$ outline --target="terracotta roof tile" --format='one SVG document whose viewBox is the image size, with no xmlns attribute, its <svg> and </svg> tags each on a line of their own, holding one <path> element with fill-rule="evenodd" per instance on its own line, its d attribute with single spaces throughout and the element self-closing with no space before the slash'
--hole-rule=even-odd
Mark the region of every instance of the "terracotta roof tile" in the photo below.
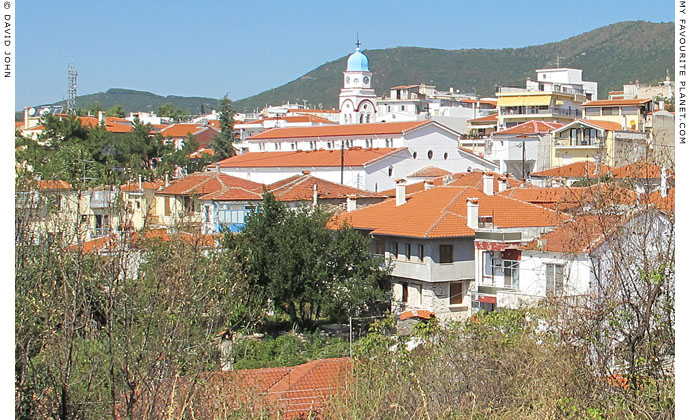
<svg viewBox="0 0 690 420">
<path fill-rule="evenodd" d="M 250 137 L 248 140 L 290 138 L 300 138 L 342 136 L 383 135 L 402 134 L 410 130 L 432 123 L 431 119 L 423 121 L 399 122 L 382 123 L 356 124 L 325 126 L 301 127 L 274 128 Z"/>
<path fill-rule="evenodd" d="M 206 130 L 210 130 L 219 131 L 212 127 L 207 125 L 197 124 L 185 124 L 177 123 L 165 127 L 161 129 L 161 134 L 165 137 L 172 137 L 176 138 L 181 137 L 185 137 L 189 134 L 196 135 Z"/>
<path fill-rule="evenodd" d="M 493 134 L 530 134 L 547 133 L 551 131 L 559 128 L 564 125 L 560 123 L 548 122 L 532 120 L 524 123 L 519 124 L 510 128 L 499 131 Z"/>
<path fill-rule="evenodd" d="M 636 203 L 637 199 L 637 194 L 633 191 L 610 184 L 599 184 L 587 187 L 567 187 L 545 188 L 518 188 L 510 189 L 500 193 L 500 195 L 552 209 L 565 210 L 574 207 L 582 206 L 588 204 L 612 205 L 619 204 L 631 205 Z"/>
<path fill-rule="evenodd" d="M 652 163 L 644 162 L 636 162 L 620 167 L 611 168 L 611 175 L 615 178 L 634 178 L 638 179 L 657 178 L 661 178 L 661 167 Z M 673 172 L 669 170 L 668 175 L 673 177 Z"/>
<path fill-rule="evenodd" d="M 607 234 L 618 227 L 625 219 L 618 216 L 602 215 L 584 215 L 573 220 L 567 221 L 552 231 L 529 243 L 522 248 L 528 250 L 536 250 L 550 252 L 573 253 L 582 253 L 590 251 L 600 244 Z"/>
<path fill-rule="evenodd" d="M 479 216 L 493 216 L 494 226 L 501 228 L 543 226 L 555 226 L 565 219 L 565 216 L 541 207 L 499 195 L 487 196 L 477 189 L 468 187 L 442 186 L 410 195 L 404 204 L 396 206 L 396 200 L 392 199 L 355 211 L 343 214 L 335 218 L 331 226 L 337 225 L 340 221 L 346 221 L 355 228 L 369 230 L 374 234 L 409 237 L 430 238 L 473 236 L 475 231 L 467 226 L 467 198 L 479 198 Z"/>
<path fill-rule="evenodd" d="M 160 180 L 153 181 L 142 181 L 141 186 L 143 190 L 156 190 L 164 186 L 164 181 Z M 129 192 L 140 191 L 139 183 L 136 181 L 131 183 L 123 185 L 120 188 L 121 191 Z"/>
<path fill-rule="evenodd" d="M 574 177 L 581 178 L 586 176 L 593 177 L 605 175 L 610 172 L 611 168 L 604 164 L 597 164 L 593 162 L 586 161 L 584 162 L 578 162 L 566 165 L 537 172 L 533 172 L 531 176 L 548 177 L 563 177 L 570 178 Z"/>
<path fill-rule="evenodd" d="M 35 187 L 40 190 L 51 190 L 55 191 L 60 190 L 71 190 L 74 188 L 68 182 L 61 180 L 39 180 L 35 182 Z"/>
<path fill-rule="evenodd" d="M 601 100 L 591 101 L 586 103 L 582 105 L 583 107 L 604 106 L 614 106 L 637 105 L 644 104 L 652 101 L 652 98 L 642 99 L 636 99 L 623 99 Z"/>
<path fill-rule="evenodd" d="M 427 166 L 412 173 L 407 176 L 410 177 L 422 177 L 426 178 L 431 177 L 437 177 L 451 174 L 451 172 L 445 170 L 434 166 Z"/>
<path fill-rule="evenodd" d="M 287 123 L 310 123 L 333 124 L 339 124 L 331 120 L 314 115 L 294 115 L 292 116 L 284 116 L 267 118 L 251 121 L 242 124 L 254 124 L 261 125 L 269 121 L 284 121 Z"/>
<path fill-rule="evenodd" d="M 301 151 L 274 152 L 251 152 L 228 158 L 219 162 L 220 168 L 246 167 L 340 167 L 341 150 L 327 150 Z M 356 147 L 344 150 L 344 166 L 365 166 L 378 160 L 402 151 L 408 148 L 371 148 L 367 149 Z"/>
<path fill-rule="evenodd" d="M 499 114 L 495 113 L 490 115 L 469 120 L 469 122 L 473 124 L 482 123 L 497 123 L 497 117 L 498 115 Z"/>
<path fill-rule="evenodd" d="M 494 177 L 494 192 L 497 193 L 499 188 L 499 179 L 502 178 L 508 180 L 508 188 L 515 188 L 520 187 L 523 183 L 512 177 L 507 177 L 494 172 L 472 171 L 474 172 L 462 172 L 449 175 L 440 176 L 432 179 L 432 185 L 435 187 L 446 185 L 461 186 L 468 186 L 479 190 L 483 190 L 483 180 L 482 178 L 485 173 Z M 406 185 L 406 194 L 416 193 L 424 190 L 424 182 L 419 182 Z M 396 188 L 380 192 L 380 194 L 391 197 L 396 196 Z M 531 188 L 529 185 L 525 188 Z"/>
<path fill-rule="evenodd" d="M 655 191 L 649 194 L 645 194 L 641 195 L 640 200 L 641 204 L 649 204 L 653 205 L 662 211 L 674 213 L 675 209 L 675 188 L 670 188 L 667 193 L 667 197 L 662 197 L 660 191 Z"/>
<path fill-rule="evenodd" d="M 357 198 L 385 198 L 380 194 L 351 187 L 339 184 L 315 177 L 309 174 L 301 174 L 290 177 L 267 186 L 267 189 L 274 194 L 275 198 L 279 201 L 309 201 L 313 199 L 313 186 L 317 185 L 319 199 L 345 199 L 349 196 L 353 195 Z"/>
<path fill-rule="evenodd" d="M 210 235 L 204 235 L 198 236 L 183 232 L 174 233 L 169 233 L 167 229 L 154 229 L 141 232 L 134 232 L 129 239 L 127 246 L 134 248 L 138 247 L 143 241 L 159 240 L 166 242 L 174 240 L 181 240 L 207 247 L 215 247 L 216 236 Z M 68 248 L 70 251 L 81 252 L 85 254 L 95 252 L 102 252 L 119 250 L 120 244 L 120 235 L 116 233 L 111 234 L 78 244 L 72 245 Z"/>
<path fill-rule="evenodd" d="M 260 189 L 263 185 L 251 181 L 235 177 L 215 171 L 208 171 L 206 172 L 197 172 L 173 182 L 166 188 L 158 192 L 158 194 L 169 195 L 179 195 L 186 196 L 197 195 L 202 196 L 207 194 L 221 192 L 226 188 L 233 187 L 241 188 L 247 190 L 253 190 Z"/>
</svg>

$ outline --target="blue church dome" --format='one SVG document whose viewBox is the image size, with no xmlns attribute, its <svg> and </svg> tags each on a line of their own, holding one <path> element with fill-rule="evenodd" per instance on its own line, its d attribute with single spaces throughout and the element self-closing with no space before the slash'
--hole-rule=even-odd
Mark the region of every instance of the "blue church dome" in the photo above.
<svg viewBox="0 0 690 420">
<path fill-rule="evenodd" d="M 362 53 L 358 47 L 355 52 L 348 58 L 347 65 L 347 71 L 369 71 L 369 67 L 368 58 Z"/>
</svg>

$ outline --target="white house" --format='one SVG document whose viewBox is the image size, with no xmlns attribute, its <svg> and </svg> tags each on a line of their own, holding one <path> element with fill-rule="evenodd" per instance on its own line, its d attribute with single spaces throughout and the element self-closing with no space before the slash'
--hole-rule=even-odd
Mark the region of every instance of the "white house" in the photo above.
<svg viewBox="0 0 690 420">
<path fill-rule="evenodd" d="M 418 122 L 356 124 L 295 128 L 279 128 L 266 131 L 248 139 L 250 152 L 221 161 L 220 168 L 224 173 L 266 184 L 309 170 L 314 176 L 356 188 L 377 191 L 393 188 L 395 179 L 406 179 L 410 174 L 428 166 L 433 166 L 452 173 L 479 170 L 495 170 L 496 164 L 457 146 L 460 134 L 436 122 L 427 120 Z"/>
</svg>

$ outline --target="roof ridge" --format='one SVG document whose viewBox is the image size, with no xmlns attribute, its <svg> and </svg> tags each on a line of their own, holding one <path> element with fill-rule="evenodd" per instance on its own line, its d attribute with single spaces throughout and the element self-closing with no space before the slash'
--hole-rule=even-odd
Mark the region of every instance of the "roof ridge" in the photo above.
<svg viewBox="0 0 690 420">
<path fill-rule="evenodd" d="M 438 225 L 450 212 L 449 210 L 451 206 L 455 204 L 455 203 L 460 197 L 462 195 L 466 192 L 467 187 L 462 191 L 457 193 L 455 197 L 441 210 L 441 215 L 430 227 L 423 236 L 428 237 Z"/>
</svg>

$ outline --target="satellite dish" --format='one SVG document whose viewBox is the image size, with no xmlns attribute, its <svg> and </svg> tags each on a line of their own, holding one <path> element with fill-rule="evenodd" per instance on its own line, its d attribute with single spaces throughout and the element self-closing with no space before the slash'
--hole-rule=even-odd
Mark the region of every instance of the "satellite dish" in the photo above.
<svg viewBox="0 0 690 420">
<path fill-rule="evenodd" d="M 30 116 L 34 116 L 36 112 L 35 108 L 32 107 L 28 109 L 28 115 Z"/>
</svg>

